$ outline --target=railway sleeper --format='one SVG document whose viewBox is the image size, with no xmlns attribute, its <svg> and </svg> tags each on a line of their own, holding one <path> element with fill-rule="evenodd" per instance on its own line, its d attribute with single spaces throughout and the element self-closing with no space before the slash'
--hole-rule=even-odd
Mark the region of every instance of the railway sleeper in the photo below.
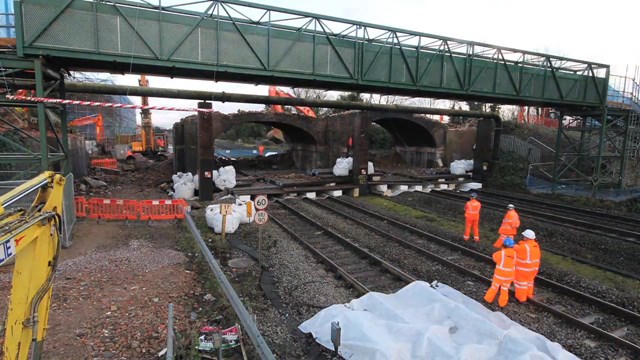
<svg viewBox="0 0 640 360">
<path fill-rule="evenodd" d="M 388 288 L 392 285 L 396 285 L 398 282 L 397 280 L 390 278 L 380 278 L 376 280 L 374 280 L 371 282 L 364 283 L 365 287 L 371 290 L 375 288 L 384 288 L 384 289 Z"/>
</svg>

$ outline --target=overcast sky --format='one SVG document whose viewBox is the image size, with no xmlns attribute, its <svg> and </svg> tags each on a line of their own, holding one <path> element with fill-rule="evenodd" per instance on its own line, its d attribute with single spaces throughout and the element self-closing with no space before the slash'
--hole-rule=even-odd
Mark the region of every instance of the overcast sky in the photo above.
<svg viewBox="0 0 640 360">
<path fill-rule="evenodd" d="M 552 54 L 611 65 L 613 73 L 624 74 L 626 65 L 634 66 L 640 63 L 640 42 L 636 41 L 638 33 L 637 17 L 640 12 L 640 1 L 628 0 L 591 1 L 565 0 L 540 0 L 527 2 L 510 0 L 398 0 L 394 1 L 372 0 L 254 0 L 253 2 L 390 26 L 433 34 Z M 267 96 L 267 87 L 242 84 L 222 83 L 149 77 L 150 86 L 259 94 Z M 154 123 L 159 126 L 168 127 L 188 114 L 156 110 L 152 115 Z M 240 109 L 261 110 L 263 105 L 224 103 L 214 103 L 214 108 L 226 113 Z M 151 98 L 150 105 L 169 105 L 185 107 L 196 107 L 196 101 L 161 99 Z M 137 86 L 137 76 L 113 76 L 117 83 Z M 162 0 L 163 5 L 170 4 L 172 0 Z M 141 99 L 132 97 L 133 102 L 139 103 Z"/>
</svg>

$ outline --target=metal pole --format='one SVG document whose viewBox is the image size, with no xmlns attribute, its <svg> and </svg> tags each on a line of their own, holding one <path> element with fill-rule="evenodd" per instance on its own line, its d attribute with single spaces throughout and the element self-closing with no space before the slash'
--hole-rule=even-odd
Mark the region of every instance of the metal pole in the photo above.
<svg viewBox="0 0 640 360">
<path fill-rule="evenodd" d="M 262 225 L 258 225 L 258 253 L 259 265 L 261 269 L 262 267 Z"/>
<path fill-rule="evenodd" d="M 634 117 L 633 110 L 629 110 L 625 116 L 625 120 L 624 129 L 622 149 L 621 152 L 620 171 L 618 187 L 623 188 L 624 186 L 624 180 L 626 171 L 627 159 L 627 154 L 628 142 L 630 135 L 630 123 Z"/>
<path fill-rule="evenodd" d="M 593 175 L 595 181 L 594 183 L 592 179 L 593 188 L 592 193 L 592 198 L 595 199 L 597 195 L 599 185 L 602 180 L 600 177 L 601 175 L 601 169 L 603 152 L 604 144 L 604 140 L 607 129 L 607 107 L 603 105 L 602 110 L 602 117 L 601 126 L 599 134 L 598 150 L 597 155 L 595 167 Z"/>
<path fill-rule="evenodd" d="M 212 179 L 212 174 L 215 164 L 215 159 L 213 150 L 214 146 L 213 129 L 213 120 L 212 113 L 199 112 L 198 117 L 197 127 L 198 131 L 197 139 L 198 165 L 199 195 L 200 201 L 209 201 L 213 200 L 214 185 Z M 205 109 L 212 109 L 212 103 L 208 102 L 198 102 L 198 108 Z M 223 230 L 224 228 L 224 220 L 223 222 Z"/>
<path fill-rule="evenodd" d="M 117 85 L 90 83 L 69 82 L 65 84 L 67 93 L 89 93 L 111 95 L 140 96 L 211 101 L 243 103 L 274 105 L 302 106 L 343 109 L 400 112 L 409 113 L 457 116 L 479 118 L 489 118 L 496 119 L 501 117 L 498 113 L 479 111 L 472 111 L 400 105 L 389 105 L 353 102 L 346 102 L 334 100 L 322 100 L 299 98 L 291 98 L 220 92 L 144 87 L 133 87 Z"/>
<path fill-rule="evenodd" d="M 560 113 L 558 125 L 555 150 L 554 159 L 553 178 L 552 189 L 552 193 L 555 193 L 556 191 L 559 180 L 558 176 L 559 164 L 561 157 L 560 155 L 561 151 L 561 144 L 563 129 L 563 120 L 564 114 Z"/>
<path fill-rule="evenodd" d="M 173 320 L 173 303 L 170 303 L 168 307 L 168 323 L 167 330 L 168 328 L 167 335 L 167 347 L 166 360 L 173 360 L 174 347 L 174 343 Z"/>
<path fill-rule="evenodd" d="M 40 135 L 40 163 L 41 171 L 46 171 L 49 167 L 49 152 L 47 140 L 47 134 L 45 104 L 43 103 L 38 103 L 37 106 L 38 127 Z M 44 78 L 41 60 L 35 60 L 34 65 L 36 92 L 36 97 L 45 97 L 44 88 Z"/>
<path fill-rule="evenodd" d="M 275 360 L 275 358 L 258 329 L 255 323 L 242 303 L 232 286 L 226 278 L 222 270 L 216 260 L 208 249 L 190 214 L 186 214 L 185 218 L 188 226 L 209 266 L 219 282 L 221 287 L 255 347 L 256 351 L 261 359 L 271 359 Z"/>
</svg>

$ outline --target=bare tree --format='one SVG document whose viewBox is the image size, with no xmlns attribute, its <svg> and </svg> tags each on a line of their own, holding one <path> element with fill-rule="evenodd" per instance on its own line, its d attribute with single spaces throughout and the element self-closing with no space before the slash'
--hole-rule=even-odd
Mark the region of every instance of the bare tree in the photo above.
<svg viewBox="0 0 640 360">
<path fill-rule="evenodd" d="M 304 88 L 293 88 L 292 91 L 293 95 L 298 98 L 302 98 L 316 100 L 324 100 L 329 98 L 329 94 L 324 90 Z M 318 117 L 329 115 L 331 113 L 330 109 L 326 108 L 320 108 L 312 107 L 311 109 L 315 112 Z"/>
</svg>

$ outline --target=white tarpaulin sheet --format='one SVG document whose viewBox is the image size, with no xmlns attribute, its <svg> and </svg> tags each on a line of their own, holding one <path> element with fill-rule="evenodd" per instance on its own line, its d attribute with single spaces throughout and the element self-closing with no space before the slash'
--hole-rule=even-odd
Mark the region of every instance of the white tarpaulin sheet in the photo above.
<svg viewBox="0 0 640 360">
<path fill-rule="evenodd" d="M 338 321 L 342 332 L 339 354 L 346 359 L 506 359 L 512 360 L 577 359 L 574 355 L 566 351 L 557 343 L 550 341 L 543 336 L 525 328 L 499 312 L 493 312 L 474 300 L 443 284 L 433 287 L 428 283 L 416 280 L 394 294 L 369 293 L 346 304 L 334 305 L 322 310 L 298 327 L 305 333 L 311 332 L 318 343 L 332 350 L 330 322 Z"/>
</svg>

